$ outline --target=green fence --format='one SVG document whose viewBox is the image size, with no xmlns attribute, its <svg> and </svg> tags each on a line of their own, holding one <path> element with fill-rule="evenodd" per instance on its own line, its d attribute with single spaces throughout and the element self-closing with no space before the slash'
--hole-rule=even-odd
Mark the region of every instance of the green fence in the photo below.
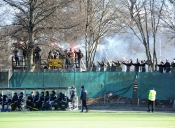
<svg viewBox="0 0 175 128">
<path fill-rule="evenodd" d="M 11 88 L 12 87 L 38 87 L 67 86 L 71 86 L 73 83 L 77 89 L 78 94 L 79 96 L 81 89 L 81 87 L 83 84 L 88 92 L 88 96 L 89 98 L 96 97 L 100 96 L 108 92 L 130 98 L 132 98 L 133 88 L 133 83 L 135 79 L 135 73 L 133 72 L 71 72 L 67 73 L 55 72 L 15 72 L 12 76 L 9 83 Z"/>
<path fill-rule="evenodd" d="M 55 72 L 15 72 L 12 76 L 9 82 L 10 87 L 45 87 L 66 86 L 71 86 L 73 83 L 77 89 L 78 97 L 81 91 L 81 87 L 83 84 L 88 92 L 88 97 L 91 98 L 100 96 L 109 92 L 118 95 L 129 98 L 132 98 L 133 88 L 133 84 L 135 79 L 136 73 L 134 72 L 71 72 L 67 73 Z M 137 95 L 139 99 L 147 99 L 148 95 L 148 92 L 153 86 L 157 92 L 157 96 L 156 99 L 163 100 L 170 100 L 175 99 L 175 73 L 152 73 L 146 72 L 148 73 L 138 73 L 138 95 Z"/>
<path fill-rule="evenodd" d="M 156 99 L 163 100 L 171 100 L 175 99 L 175 73 L 152 73 L 149 72 L 145 73 L 139 73 L 138 76 L 138 98 L 141 99 L 147 99 L 148 97 L 148 92 L 153 86 L 157 92 Z"/>
<path fill-rule="evenodd" d="M 0 72 L 0 87 L 8 87 L 8 72 Z"/>
</svg>

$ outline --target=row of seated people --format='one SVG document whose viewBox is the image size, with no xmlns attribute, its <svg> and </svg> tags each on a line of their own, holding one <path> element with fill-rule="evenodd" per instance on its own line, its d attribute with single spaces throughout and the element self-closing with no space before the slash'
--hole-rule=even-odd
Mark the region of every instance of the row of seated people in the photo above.
<svg viewBox="0 0 175 128">
<path fill-rule="evenodd" d="M 55 111 L 56 110 L 66 110 L 66 109 L 68 106 L 68 97 L 61 93 L 60 93 L 57 95 L 53 90 L 51 94 L 49 94 L 49 90 L 48 92 L 47 90 L 45 95 L 42 91 L 40 96 L 39 92 L 36 92 L 36 93 L 35 97 L 33 92 L 31 92 L 31 93 L 27 98 L 26 102 L 26 106 L 29 110 L 33 111 L 44 110 L 52 110 L 53 107 Z"/>
<path fill-rule="evenodd" d="M 15 92 L 12 98 L 10 98 L 6 95 L 4 95 L 0 94 L 0 103 L 2 106 L 2 111 L 5 110 L 5 106 L 6 106 L 6 110 L 9 110 L 9 106 L 11 106 L 11 109 L 12 111 L 17 110 L 22 110 L 22 104 L 23 106 L 22 102 L 24 102 L 24 98 L 23 93 L 22 91 L 19 96 L 18 96 L 16 92 Z"/>
<path fill-rule="evenodd" d="M 43 110 L 51 110 L 53 106 L 55 110 L 65 110 L 67 108 L 69 99 L 68 98 L 68 97 L 61 93 L 60 92 L 57 96 L 55 92 L 56 91 L 52 91 L 52 94 L 49 94 L 49 91 L 46 91 L 46 95 L 44 95 L 44 92 L 41 92 L 41 95 L 39 95 L 39 91 L 38 93 L 37 91 L 35 97 L 33 92 L 27 97 L 26 102 L 26 108 L 27 108 L 32 111 Z M 19 96 L 17 96 L 19 95 L 15 92 L 12 98 L 10 98 L 6 95 L 4 95 L 0 94 L 0 103 L 2 106 L 2 110 L 5 110 L 5 106 L 6 106 L 6 110 L 9 110 L 9 106 L 11 106 L 11 111 L 20 110 L 18 111 L 22 110 L 22 106 L 24 102 L 25 102 L 23 93 L 21 92 Z"/>
</svg>

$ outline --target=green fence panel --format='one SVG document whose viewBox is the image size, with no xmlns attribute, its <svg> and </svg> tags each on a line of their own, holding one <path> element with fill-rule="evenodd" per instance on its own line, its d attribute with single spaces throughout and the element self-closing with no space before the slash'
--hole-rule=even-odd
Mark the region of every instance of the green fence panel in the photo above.
<svg viewBox="0 0 175 128">
<path fill-rule="evenodd" d="M 148 97 L 148 93 L 151 88 L 154 87 L 157 93 L 156 98 L 156 99 L 161 100 L 170 100 L 175 99 L 175 73 L 157 73 L 159 72 L 153 73 L 148 72 L 146 73 L 139 73 L 138 76 L 138 98 L 141 99 L 147 99 Z"/>
<path fill-rule="evenodd" d="M 0 87 L 8 87 L 8 72 L 0 72 Z"/>
<path fill-rule="evenodd" d="M 79 97 L 80 96 L 81 86 L 83 85 L 88 92 L 88 96 L 89 98 L 96 97 L 100 96 L 106 93 L 110 92 L 114 94 L 119 95 L 130 98 L 132 98 L 133 87 L 133 83 L 135 79 L 135 73 L 133 72 L 70 72 L 66 73 L 58 72 L 15 72 L 12 76 L 10 80 L 10 87 L 45 87 L 66 86 L 71 86 L 73 83 L 77 89 L 77 93 Z"/>
<path fill-rule="evenodd" d="M 133 90 L 133 84 L 135 79 L 136 73 L 134 72 L 106 72 L 105 75 L 104 83 L 104 87 L 101 90 L 101 91 L 96 94 L 96 98 L 97 97 L 103 94 L 110 93 L 108 92 L 115 94 L 115 95 L 119 95 L 125 97 L 132 98 Z"/>
<path fill-rule="evenodd" d="M 75 85 L 77 89 L 77 91 L 80 95 L 81 87 L 82 85 L 86 87 L 85 88 L 88 92 L 88 97 L 96 97 L 97 92 L 100 92 L 104 85 L 105 77 L 105 72 L 79 72 L 81 73 L 76 73 L 75 76 Z"/>
</svg>

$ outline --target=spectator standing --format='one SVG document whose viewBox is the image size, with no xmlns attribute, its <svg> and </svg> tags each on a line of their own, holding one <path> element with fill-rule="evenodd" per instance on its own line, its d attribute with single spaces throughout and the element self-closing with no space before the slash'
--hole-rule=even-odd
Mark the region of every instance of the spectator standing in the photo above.
<svg viewBox="0 0 175 128">
<path fill-rule="evenodd" d="M 34 56 L 34 60 L 35 64 L 39 64 L 40 58 L 40 52 L 41 50 L 39 46 L 37 46 L 34 50 L 33 52 Z"/>
<path fill-rule="evenodd" d="M 138 58 L 135 64 L 134 62 L 133 64 L 135 67 L 135 72 L 139 72 L 140 62 L 139 63 Z"/>
<path fill-rule="evenodd" d="M 116 71 L 116 66 L 113 60 L 111 66 L 111 71 L 114 72 Z"/>
<path fill-rule="evenodd" d="M 79 48 L 79 52 L 77 52 L 78 60 L 78 66 L 80 69 L 80 62 L 82 57 L 83 59 L 83 54 Z"/>
<path fill-rule="evenodd" d="M 112 62 L 116 65 L 116 72 L 121 72 L 122 70 L 122 65 L 120 61 L 118 59 L 117 62 L 113 62 L 115 61 Z"/>
<path fill-rule="evenodd" d="M 86 112 L 88 112 L 89 111 L 86 104 L 87 95 L 87 91 L 84 89 L 84 85 L 83 87 L 82 85 L 81 90 L 82 88 L 80 98 L 82 102 L 82 108 L 81 112 L 83 112 L 84 106 L 86 108 Z"/>
<path fill-rule="evenodd" d="M 141 72 L 146 72 L 145 64 L 145 60 L 143 62 L 142 60 L 140 66 L 141 68 Z"/>
<path fill-rule="evenodd" d="M 72 110 L 76 109 L 75 108 L 76 98 L 76 89 L 74 85 L 71 86 L 70 94 L 70 98 L 72 102 Z"/>
<path fill-rule="evenodd" d="M 16 47 L 14 52 L 16 65 L 17 66 L 21 65 L 20 64 L 19 57 L 19 53 L 20 55 L 18 48 L 17 49 Z"/>
<path fill-rule="evenodd" d="M 164 65 L 163 61 L 161 61 L 160 64 L 156 65 L 159 67 L 159 72 L 162 73 L 163 73 Z"/>
<path fill-rule="evenodd" d="M 107 62 L 106 71 L 110 72 L 111 70 L 111 62 L 107 61 L 109 62 Z"/>
<path fill-rule="evenodd" d="M 169 62 L 168 63 L 168 59 L 166 59 L 166 63 L 164 65 L 164 69 L 166 73 L 169 73 L 170 71 L 170 66 L 171 66 Z"/>
<path fill-rule="evenodd" d="M 73 66 L 75 61 L 74 62 L 75 58 L 75 54 L 74 51 L 70 48 L 69 54 L 70 56 L 70 60 L 71 66 Z"/>
<path fill-rule="evenodd" d="M 156 92 L 153 87 L 150 91 L 149 89 L 148 98 L 148 112 L 150 112 L 152 110 L 153 113 L 155 109 L 155 102 L 156 96 Z M 150 110 L 150 106 L 151 104 L 151 108 Z"/>
<path fill-rule="evenodd" d="M 22 49 L 23 53 L 23 59 L 25 62 L 27 54 L 27 50 L 24 48 Z"/>
<path fill-rule="evenodd" d="M 96 67 L 95 63 L 92 63 L 92 68 L 91 66 L 92 70 L 91 68 L 92 72 L 96 72 Z"/>
<path fill-rule="evenodd" d="M 171 72 L 175 72 L 175 57 L 173 61 L 171 64 Z"/>
<path fill-rule="evenodd" d="M 103 60 L 101 62 L 97 61 L 100 66 L 100 71 L 103 72 L 104 70 L 105 64 Z"/>
<path fill-rule="evenodd" d="M 132 60 L 129 61 L 128 59 L 127 63 L 123 62 L 124 65 L 126 65 L 126 72 L 130 72 L 130 68 L 132 64 Z"/>
</svg>

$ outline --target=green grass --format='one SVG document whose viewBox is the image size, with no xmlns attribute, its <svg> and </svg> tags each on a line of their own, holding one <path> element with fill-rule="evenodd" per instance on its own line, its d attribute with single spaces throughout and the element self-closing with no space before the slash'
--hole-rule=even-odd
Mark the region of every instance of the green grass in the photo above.
<svg viewBox="0 0 175 128">
<path fill-rule="evenodd" d="M 109 112 L 91 111 L 88 113 L 81 113 L 77 111 L 67 111 L 63 112 L 57 111 L 46 111 L 38 112 L 35 111 L 31 112 L 1 112 L 0 115 L 0 128 L 175 128 L 175 113 L 165 113 L 157 112 L 153 113 L 141 112 Z"/>
</svg>

